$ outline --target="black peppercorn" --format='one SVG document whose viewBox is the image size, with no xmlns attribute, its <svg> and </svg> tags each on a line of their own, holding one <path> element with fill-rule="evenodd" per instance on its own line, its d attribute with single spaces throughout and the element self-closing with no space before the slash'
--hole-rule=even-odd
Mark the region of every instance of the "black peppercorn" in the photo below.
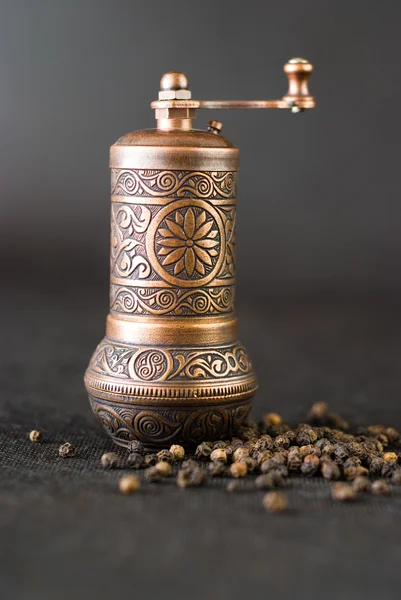
<svg viewBox="0 0 401 600">
<path fill-rule="evenodd" d="M 269 426 L 274 425 L 272 426 L 280 425 L 282 422 L 282 418 L 279 414 L 271 412 L 263 416 L 264 425 Z"/>
<path fill-rule="evenodd" d="M 315 444 L 315 448 L 317 448 L 323 453 L 326 446 L 330 445 L 330 441 L 327 438 L 323 437 L 322 438 L 318 440 Z"/>
<path fill-rule="evenodd" d="M 258 464 L 260 465 L 267 460 L 271 459 L 273 456 L 273 452 L 269 450 L 264 450 L 266 451 L 259 452 L 256 457 Z"/>
<path fill-rule="evenodd" d="M 253 473 L 258 467 L 259 466 L 257 460 L 249 456 L 248 457 L 244 456 L 246 457 L 241 458 L 239 462 L 242 462 L 246 464 L 248 474 L 249 473 Z"/>
<path fill-rule="evenodd" d="M 203 485 L 205 481 L 206 477 L 204 472 L 198 467 L 189 470 L 187 469 L 182 469 L 178 472 L 176 482 L 178 487 L 182 489 L 189 487 L 197 487 Z"/>
<path fill-rule="evenodd" d="M 290 429 L 289 425 L 285 423 L 281 423 L 281 424 L 274 426 L 266 427 L 266 429 L 265 433 L 273 437 L 283 434 L 290 430 Z"/>
<path fill-rule="evenodd" d="M 314 476 L 319 471 L 320 465 L 320 461 L 318 457 L 312 454 L 306 456 L 303 463 L 301 467 L 301 471 L 303 475 L 310 476 Z"/>
<path fill-rule="evenodd" d="M 302 458 L 304 458 L 308 455 L 313 454 L 315 454 L 315 450 L 317 450 L 314 445 L 310 444 L 306 445 L 304 445 L 300 447 L 299 446 L 299 451 Z"/>
<path fill-rule="evenodd" d="M 397 463 L 398 462 L 392 461 L 384 461 L 381 471 L 381 476 L 384 477 L 391 477 L 396 469 L 398 468 Z"/>
<path fill-rule="evenodd" d="M 130 452 L 136 452 L 142 454 L 144 453 L 144 447 L 142 442 L 138 440 L 131 440 L 127 445 L 127 450 Z"/>
<path fill-rule="evenodd" d="M 290 445 L 290 441 L 286 434 L 281 434 L 283 435 L 278 435 L 274 440 L 274 444 L 275 448 L 280 449 L 288 449 Z"/>
<path fill-rule="evenodd" d="M 158 457 L 157 454 L 153 453 L 145 455 L 144 460 L 144 466 L 146 467 L 150 467 L 156 465 L 158 461 Z"/>
<path fill-rule="evenodd" d="M 390 443 L 396 445 L 400 443 L 401 436 L 397 429 L 396 429 L 392 427 L 388 427 L 390 428 L 386 428 L 385 433 Z"/>
<path fill-rule="evenodd" d="M 227 470 L 225 465 L 221 462 L 212 462 L 208 464 L 208 472 L 211 477 L 220 477 L 224 475 L 225 475 Z"/>
<path fill-rule="evenodd" d="M 344 443 L 340 442 L 337 442 L 334 446 L 334 453 L 335 459 L 339 462 L 343 462 L 348 458 L 349 454 L 347 447 Z"/>
<path fill-rule="evenodd" d="M 241 430 L 240 434 L 242 439 L 246 441 L 252 441 L 257 439 L 257 431 L 253 426 L 249 426 L 247 427 L 243 427 Z"/>
<path fill-rule="evenodd" d="M 366 492 L 370 491 L 371 487 L 371 483 L 368 477 L 359 475 L 361 476 L 358 476 L 354 479 L 352 484 L 353 488 L 356 493 Z"/>
<path fill-rule="evenodd" d="M 297 436 L 296 432 L 291 429 L 287 430 L 289 431 L 286 431 L 284 435 L 285 435 L 291 445 L 295 445 Z"/>
<path fill-rule="evenodd" d="M 146 480 L 152 483 L 156 483 L 160 482 L 164 478 L 162 474 L 158 469 L 156 465 L 152 466 L 145 471 L 145 476 Z"/>
<path fill-rule="evenodd" d="M 234 492 L 240 491 L 244 489 L 243 485 L 237 480 L 232 480 L 227 483 L 226 490 L 231 493 Z"/>
<path fill-rule="evenodd" d="M 192 459 L 188 459 L 184 461 L 183 461 L 181 465 L 181 470 L 184 471 L 191 471 L 195 469 L 199 468 L 197 462 Z"/>
<path fill-rule="evenodd" d="M 382 458 L 377 456 L 378 457 L 373 457 L 369 462 L 369 471 L 371 475 L 379 475 L 381 472 L 384 462 Z"/>
<path fill-rule="evenodd" d="M 135 452 L 130 452 L 127 457 L 127 463 L 130 468 L 136 469 L 140 469 L 144 467 L 144 458 L 141 453 Z"/>
<path fill-rule="evenodd" d="M 296 440 L 298 445 L 301 446 L 312 444 L 317 441 L 317 435 L 313 428 L 305 424 L 300 424 L 297 430 L 297 435 Z"/>
<path fill-rule="evenodd" d="M 377 435 L 377 441 L 380 442 L 383 447 L 387 447 L 389 443 L 389 441 L 387 437 L 384 433 Z"/>
<path fill-rule="evenodd" d="M 345 479 L 349 481 L 353 481 L 356 477 L 361 476 L 367 476 L 369 472 L 366 468 L 361 466 L 362 465 L 354 466 L 350 465 L 350 466 L 344 468 L 343 471 Z"/>
<path fill-rule="evenodd" d="M 170 447 L 170 452 L 174 461 L 177 462 L 183 461 L 185 456 L 185 449 L 180 445 L 175 444 Z"/>
<path fill-rule="evenodd" d="M 172 454 L 169 450 L 162 450 L 157 453 L 159 463 L 160 462 L 165 461 L 165 462 L 172 463 L 174 460 L 174 458 Z"/>
<path fill-rule="evenodd" d="M 278 465 L 286 465 L 288 460 L 288 451 L 283 449 L 283 450 L 277 452 L 273 455 L 272 460 Z"/>
<path fill-rule="evenodd" d="M 343 430 L 348 429 L 349 425 L 347 421 L 346 421 L 341 417 L 335 413 L 329 413 L 327 417 L 327 422 L 328 420 L 329 425 L 340 430 Z"/>
<path fill-rule="evenodd" d="M 287 458 L 281 453 L 276 453 L 272 458 L 265 461 L 260 465 L 260 469 L 262 473 L 266 473 L 268 472 L 272 469 L 276 469 L 279 467 L 286 467 L 287 462 Z"/>
<path fill-rule="evenodd" d="M 356 456 L 362 460 L 366 460 L 368 454 L 364 446 L 361 444 L 354 441 L 352 441 L 347 444 L 347 449 L 349 454 L 355 456 Z"/>
<path fill-rule="evenodd" d="M 221 448 L 217 448 L 211 452 L 210 456 L 210 460 L 213 462 L 221 462 L 225 464 L 227 463 L 227 455 L 225 449 Z"/>
<path fill-rule="evenodd" d="M 271 458 L 264 461 L 260 464 L 260 469 L 261 473 L 267 473 L 276 468 L 277 467 L 277 463 L 275 462 L 273 458 Z"/>
<path fill-rule="evenodd" d="M 112 469 L 117 467 L 118 465 L 119 459 L 117 454 L 113 452 L 109 452 L 103 454 L 100 460 L 102 467 L 106 469 Z"/>
<path fill-rule="evenodd" d="M 264 434 L 255 442 L 255 447 L 258 452 L 263 452 L 267 450 L 271 450 L 273 447 L 274 443 L 272 438 L 270 435 Z"/>
<path fill-rule="evenodd" d="M 64 458 L 73 457 L 75 456 L 75 448 L 70 442 L 66 442 L 59 447 L 59 456 Z"/>
<path fill-rule="evenodd" d="M 326 443 L 322 449 L 321 447 L 322 456 L 332 457 L 332 456 L 334 453 L 334 444 L 331 442 Z"/>
<path fill-rule="evenodd" d="M 256 452 L 257 452 L 256 443 L 255 441 L 250 441 L 252 442 L 246 442 L 245 446 L 248 450 L 249 454 L 249 456 L 253 457 Z"/>
<path fill-rule="evenodd" d="M 226 448 L 228 444 L 226 441 L 220 440 L 213 443 L 212 450 L 219 449 L 224 449 Z"/>
<path fill-rule="evenodd" d="M 371 488 L 372 494 L 377 495 L 387 495 L 391 493 L 391 489 L 389 485 L 385 480 L 379 480 L 381 479 L 374 481 L 371 486 Z"/>
<path fill-rule="evenodd" d="M 36 430 L 32 430 L 29 435 L 30 442 L 31 441 L 35 443 L 40 443 L 42 440 L 42 434 L 40 431 Z"/>
<path fill-rule="evenodd" d="M 212 444 L 209 442 L 203 442 L 197 446 L 195 453 L 195 458 L 198 460 L 208 460 L 212 451 Z"/>
<path fill-rule="evenodd" d="M 285 495 L 281 492 L 273 491 L 266 494 L 263 499 L 263 505 L 268 512 L 273 513 L 281 513 L 288 509 L 288 503 Z"/>
<path fill-rule="evenodd" d="M 393 462 L 397 463 L 398 459 L 398 455 L 394 452 L 385 452 L 382 456 L 384 462 Z"/>
<path fill-rule="evenodd" d="M 322 459 L 321 466 L 321 472 L 323 477 L 327 480 L 337 480 L 340 478 L 341 474 L 340 470 L 337 464 L 333 461 L 327 458 L 328 459 Z"/>
<path fill-rule="evenodd" d="M 360 466 L 361 465 L 361 461 L 360 458 L 353 456 L 345 460 L 345 461 L 343 464 L 343 468 L 356 467 Z"/>
<path fill-rule="evenodd" d="M 356 478 L 357 474 L 357 467 L 352 465 L 349 466 L 343 469 L 344 478 L 348 481 L 352 481 Z"/>
<path fill-rule="evenodd" d="M 238 462 L 242 458 L 246 456 L 249 456 L 249 449 L 245 447 L 241 447 L 237 449 L 236 449 L 232 456 L 233 462 Z"/>
<path fill-rule="evenodd" d="M 355 500 L 356 496 L 356 492 L 350 484 L 340 482 L 336 482 L 338 483 L 333 484 L 331 489 L 331 493 L 333 500 L 343 502 L 351 501 Z"/>
<path fill-rule="evenodd" d="M 276 488 L 277 486 L 276 480 L 277 481 L 276 477 L 272 476 L 271 473 L 266 473 L 268 474 L 263 474 L 257 477 L 255 481 L 255 486 L 259 489 L 263 490 Z"/>
<path fill-rule="evenodd" d="M 233 454 L 233 450 L 231 446 L 229 445 L 228 444 L 225 448 L 225 450 L 227 458 L 227 462 L 230 462 L 232 460 Z"/>
<path fill-rule="evenodd" d="M 396 485 L 401 485 L 401 468 L 397 468 L 397 469 L 393 471 L 391 479 L 392 483 Z"/>
<path fill-rule="evenodd" d="M 308 420 L 313 424 L 323 424 L 327 422 L 327 418 L 329 411 L 329 405 L 325 402 L 318 402 L 313 404 L 308 414 Z"/>
<path fill-rule="evenodd" d="M 247 465 L 241 460 L 242 461 L 235 462 L 231 464 L 230 469 L 230 475 L 235 478 L 241 478 L 246 476 L 247 474 Z"/>
<path fill-rule="evenodd" d="M 289 470 L 292 471 L 297 471 L 301 468 L 303 460 L 300 450 L 297 446 L 292 446 L 289 450 L 287 461 L 287 465 Z"/>
<path fill-rule="evenodd" d="M 282 484 L 284 481 L 288 476 L 288 468 L 283 465 L 278 465 L 276 468 L 272 469 L 269 473 L 271 477 L 276 483 L 278 485 Z"/>
<path fill-rule="evenodd" d="M 159 474 L 163 477 L 168 477 L 172 475 L 172 469 L 171 464 L 166 461 L 159 461 L 153 468 L 158 471 Z"/>
<path fill-rule="evenodd" d="M 120 492 L 126 495 L 136 492 L 140 487 L 140 483 L 139 478 L 135 475 L 126 475 L 121 478 L 119 482 L 119 488 Z"/>
<path fill-rule="evenodd" d="M 232 447 L 233 452 L 240 447 L 244 447 L 244 443 L 241 439 L 237 438 L 233 438 L 230 443 L 231 449 Z"/>
</svg>

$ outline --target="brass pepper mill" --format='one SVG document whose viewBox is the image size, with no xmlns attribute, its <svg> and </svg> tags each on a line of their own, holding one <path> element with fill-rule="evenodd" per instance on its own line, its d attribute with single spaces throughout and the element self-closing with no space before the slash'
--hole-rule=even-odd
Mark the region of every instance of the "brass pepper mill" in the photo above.
<svg viewBox="0 0 401 600">
<path fill-rule="evenodd" d="M 239 152 L 230 141 L 220 135 L 222 123 L 210 120 L 207 132 L 192 128 L 197 109 L 283 108 L 298 112 L 316 105 L 306 86 L 313 66 L 304 59 L 292 59 L 283 67 L 289 79 L 289 91 L 281 100 L 243 101 L 192 101 L 186 76 L 182 73 L 170 72 L 162 76 L 158 101 L 151 103 L 156 112 L 157 128 L 129 133 L 120 138 L 110 149 L 111 185 L 111 249 L 110 312 L 107 318 L 106 335 L 95 351 L 85 375 L 85 383 L 93 411 L 114 441 L 124 447 L 132 439 L 139 439 L 149 448 L 161 448 L 177 442 L 190 448 L 203 440 L 214 440 L 233 435 L 247 416 L 258 384 L 247 351 L 237 338 L 237 323 L 234 311 L 235 285 L 235 246 L 236 180 Z"/>
</svg>

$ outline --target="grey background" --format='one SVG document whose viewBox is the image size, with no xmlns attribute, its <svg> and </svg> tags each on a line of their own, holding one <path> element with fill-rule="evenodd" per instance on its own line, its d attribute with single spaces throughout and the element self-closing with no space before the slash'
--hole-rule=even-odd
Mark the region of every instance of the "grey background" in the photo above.
<svg viewBox="0 0 401 600">
<path fill-rule="evenodd" d="M 161 74 L 174 68 L 186 72 L 194 98 L 278 98 L 287 90 L 282 66 L 290 56 L 307 56 L 316 67 L 309 86 L 317 101 L 317 110 L 297 117 L 283 111 L 200 111 L 195 125 L 205 128 L 208 118 L 222 119 L 226 136 L 241 149 L 241 170 L 239 183 L 238 252 L 239 301 L 296 293 L 382 293 L 400 289 L 401 245 L 401 214 L 399 168 L 399 147 L 401 84 L 399 65 L 401 44 L 399 33 L 400 4 L 395 1 L 340 0 L 336 2 L 314 0 L 277 2 L 185 1 L 2 0 L 0 28 L 0 75 L 1 83 L 0 121 L 2 156 L 0 167 L 2 200 L 0 242 L 3 256 L 12 257 L 13 271 L 10 277 L 27 278 L 62 279 L 71 286 L 78 272 L 103 290 L 107 284 L 109 208 L 108 147 L 126 131 L 155 126 L 149 103 L 156 98 Z"/>
<path fill-rule="evenodd" d="M 226 481 L 210 483 L 204 490 L 180 493 L 171 481 L 157 488 L 145 487 L 134 498 L 124 498 L 115 491 L 120 471 L 105 473 L 99 467 L 99 456 L 110 446 L 92 418 L 82 379 L 89 358 L 103 334 L 108 302 L 109 186 L 108 147 L 124 132 L 155 125 L 149 103 L 156 98 L 160 76 L 171 68 L 185 71 L 195 98 L 276 98 L 287 90 L 282 64 L 293 55 L 307 56 L 316 67 L 310 83 L 319 107 L 298 117 L 281 111 L 199 113 L 197 127 L 204 127 L 210 117 L 224 121 L 224 134 L 241 149 L 238 209 L 238 308 L 241 339 L 249 349 L 261 386 L 254 403 L 254 417 L 273 409 L 293 423 L 303 419 L 312 401 L 324 400 L 356 426 L 380 422 L 401 428 L 401 324 L 400 311 L 401 221 L 399 172 L 401 7 L 398 1 L 206 1 L 0 0 L 0 179 L 1 183 L 0 254 L 3 268 L 0 301 L 1 360 L 0 367 L 0 596 L 8 600 L 56 600 L 121 597 L 236 600 L 276 595 L 284 599 L 398 599 L 400 586 L 400 487 L 387 499 L 369 497 L 354 505 L 333 505 L 326 481 L 292 479 L 287 492 L 292 509 L 283 519 L 264 514 L 259 493 L 252 491 L 231 495 L 225 492 Z M 58 444 L 67 439 L 77 445 L 77 459 L 57 459 Z M 34 446 L 26 438 L 32 427 L 44 431 L 46 443 Z"/>
</svg>

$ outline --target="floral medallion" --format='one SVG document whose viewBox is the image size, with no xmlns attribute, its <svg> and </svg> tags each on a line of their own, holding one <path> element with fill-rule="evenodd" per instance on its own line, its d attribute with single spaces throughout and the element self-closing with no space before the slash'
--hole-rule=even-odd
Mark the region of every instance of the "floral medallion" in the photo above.
<svg viewBox="0 0 401 600">
<path fill-rule="evenodd" d="M 202 202 L 178 201 L 167 207 L 158 214 L 158 219 L 155 225 L 154 240 L 151 251 L 155 259 L 152 263 L 157 271 L 167 282 L 190 287 L 208 282 L 215 276 L 224 254 L 225 232 L 220 216 L 214 208 Z"/>
</svg>

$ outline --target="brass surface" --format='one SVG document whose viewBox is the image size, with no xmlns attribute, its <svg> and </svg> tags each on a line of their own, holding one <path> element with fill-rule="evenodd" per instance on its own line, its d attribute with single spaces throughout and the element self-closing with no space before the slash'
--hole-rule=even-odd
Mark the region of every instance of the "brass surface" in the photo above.
<svg viewBox="0 0 401 600">
<path fill-rule="evenodd" d="M 257 389 L 257 381 L 246 350 L 237 338 L 237 321 L 235 315 L 235 238 L 238 158 L 239 153 L 232 143 L 220 134 L 222 123 L 211 120 L 207 132 L 192 129 L 197 108 L 283 108 L 300 111 L 315 105 L 306 85 L 313 66 L 302 59 L 292 59 L 284 68 L 289 80 L 289 91 L 282 100 L 243 101 L 192 101 L 186 76 L 178 72 L 169 72 L 162 77 L 158 101 L 151 103 L 156 112 L 157 129 L 132 132 L 121 137 L 110 149 L 111 195 L 110 309 L 106 325 L 106 336 L 95 350 L 85 375 L 85 383 L 93 411 L 113 440 L 123 446 L 133 439 L 139 439 L 149 448 L 165 447 L 172 443 L 181 443 L 190 448 L 205 439 L 220 439 L 234 434 L 245 420 L 251 406 L 251 399 Z"/>
<path fill-rule="evenodd" d="M 167 170 L 174 171 L 181 170 L 201 172 L 213 172 L 236 171 L 238 168 L 239 150 L 234 148 L 213 147 L 165 146 L 125 146 L 113 146 L 110 155 L 110 164 L 111 168 L 129 169 L 134 165 L 136 170 Z M 213 134 L 208 134 L 217 140 L 222 138 Z M 171 135 L 175 137 L 175 129 Z"/>
<path fill-rule="evenodd" d="M 237 319 L 212 316 L 210 318 L 204 317 L 193 317 L 189 319 L 171 318 L 167 319 L 150 316 L 131 317 L 115 313 L 107 316 L 106 335 L 108 339 L 127 342 L 134 340 L 139 344 L 167 345 L 171 344 L 182 345 L 207 345 L 227 343 L 237 338 Z"/>
<path fill-rule="evenodd" d="M 309 94 L 308 85 L 308 81 L 314 67 L 305 59 L 301 58 L 292 58 L 284 66 L 284 71 L 287 75 L 289 86 L 287 93 L 282 99 L 276 100 L 203 100 L 199 101 L 188 98 L 179 99 L 178 95 L 162 96 L 159 95 L 159 100 L 151 103 L 151 107 L 156 110 L 156 117 L 159 126 L 166 128 L 166 124 L 160 125 L 159 124 L 159 115 L 161 110 L 169 111 L 169 118 L 173 119 L 176 112 L 184 109 L 193 111 L 191 118 L 195 118 L 195 109 L 210 109 L 214 110 L 223 109 L 293 109 L 295 105 L 300 110 L 310 109 L 315 107 L 315 99 Z M 178 76 L 181 75 L 188 86 L 188 81 L 184 75 L 174 72 L 176 86 L 178 83 Z M 171 74 L 167 74 L 163 77 L 171 76 Z"/>
<path fill-rule="evenodd" d="M 222 131 L 223 125 L 221 122 L 214 120 L 210 120 L 208 123 L 208 131 L 209 131 L 218 135 Z"/>
</svg>

